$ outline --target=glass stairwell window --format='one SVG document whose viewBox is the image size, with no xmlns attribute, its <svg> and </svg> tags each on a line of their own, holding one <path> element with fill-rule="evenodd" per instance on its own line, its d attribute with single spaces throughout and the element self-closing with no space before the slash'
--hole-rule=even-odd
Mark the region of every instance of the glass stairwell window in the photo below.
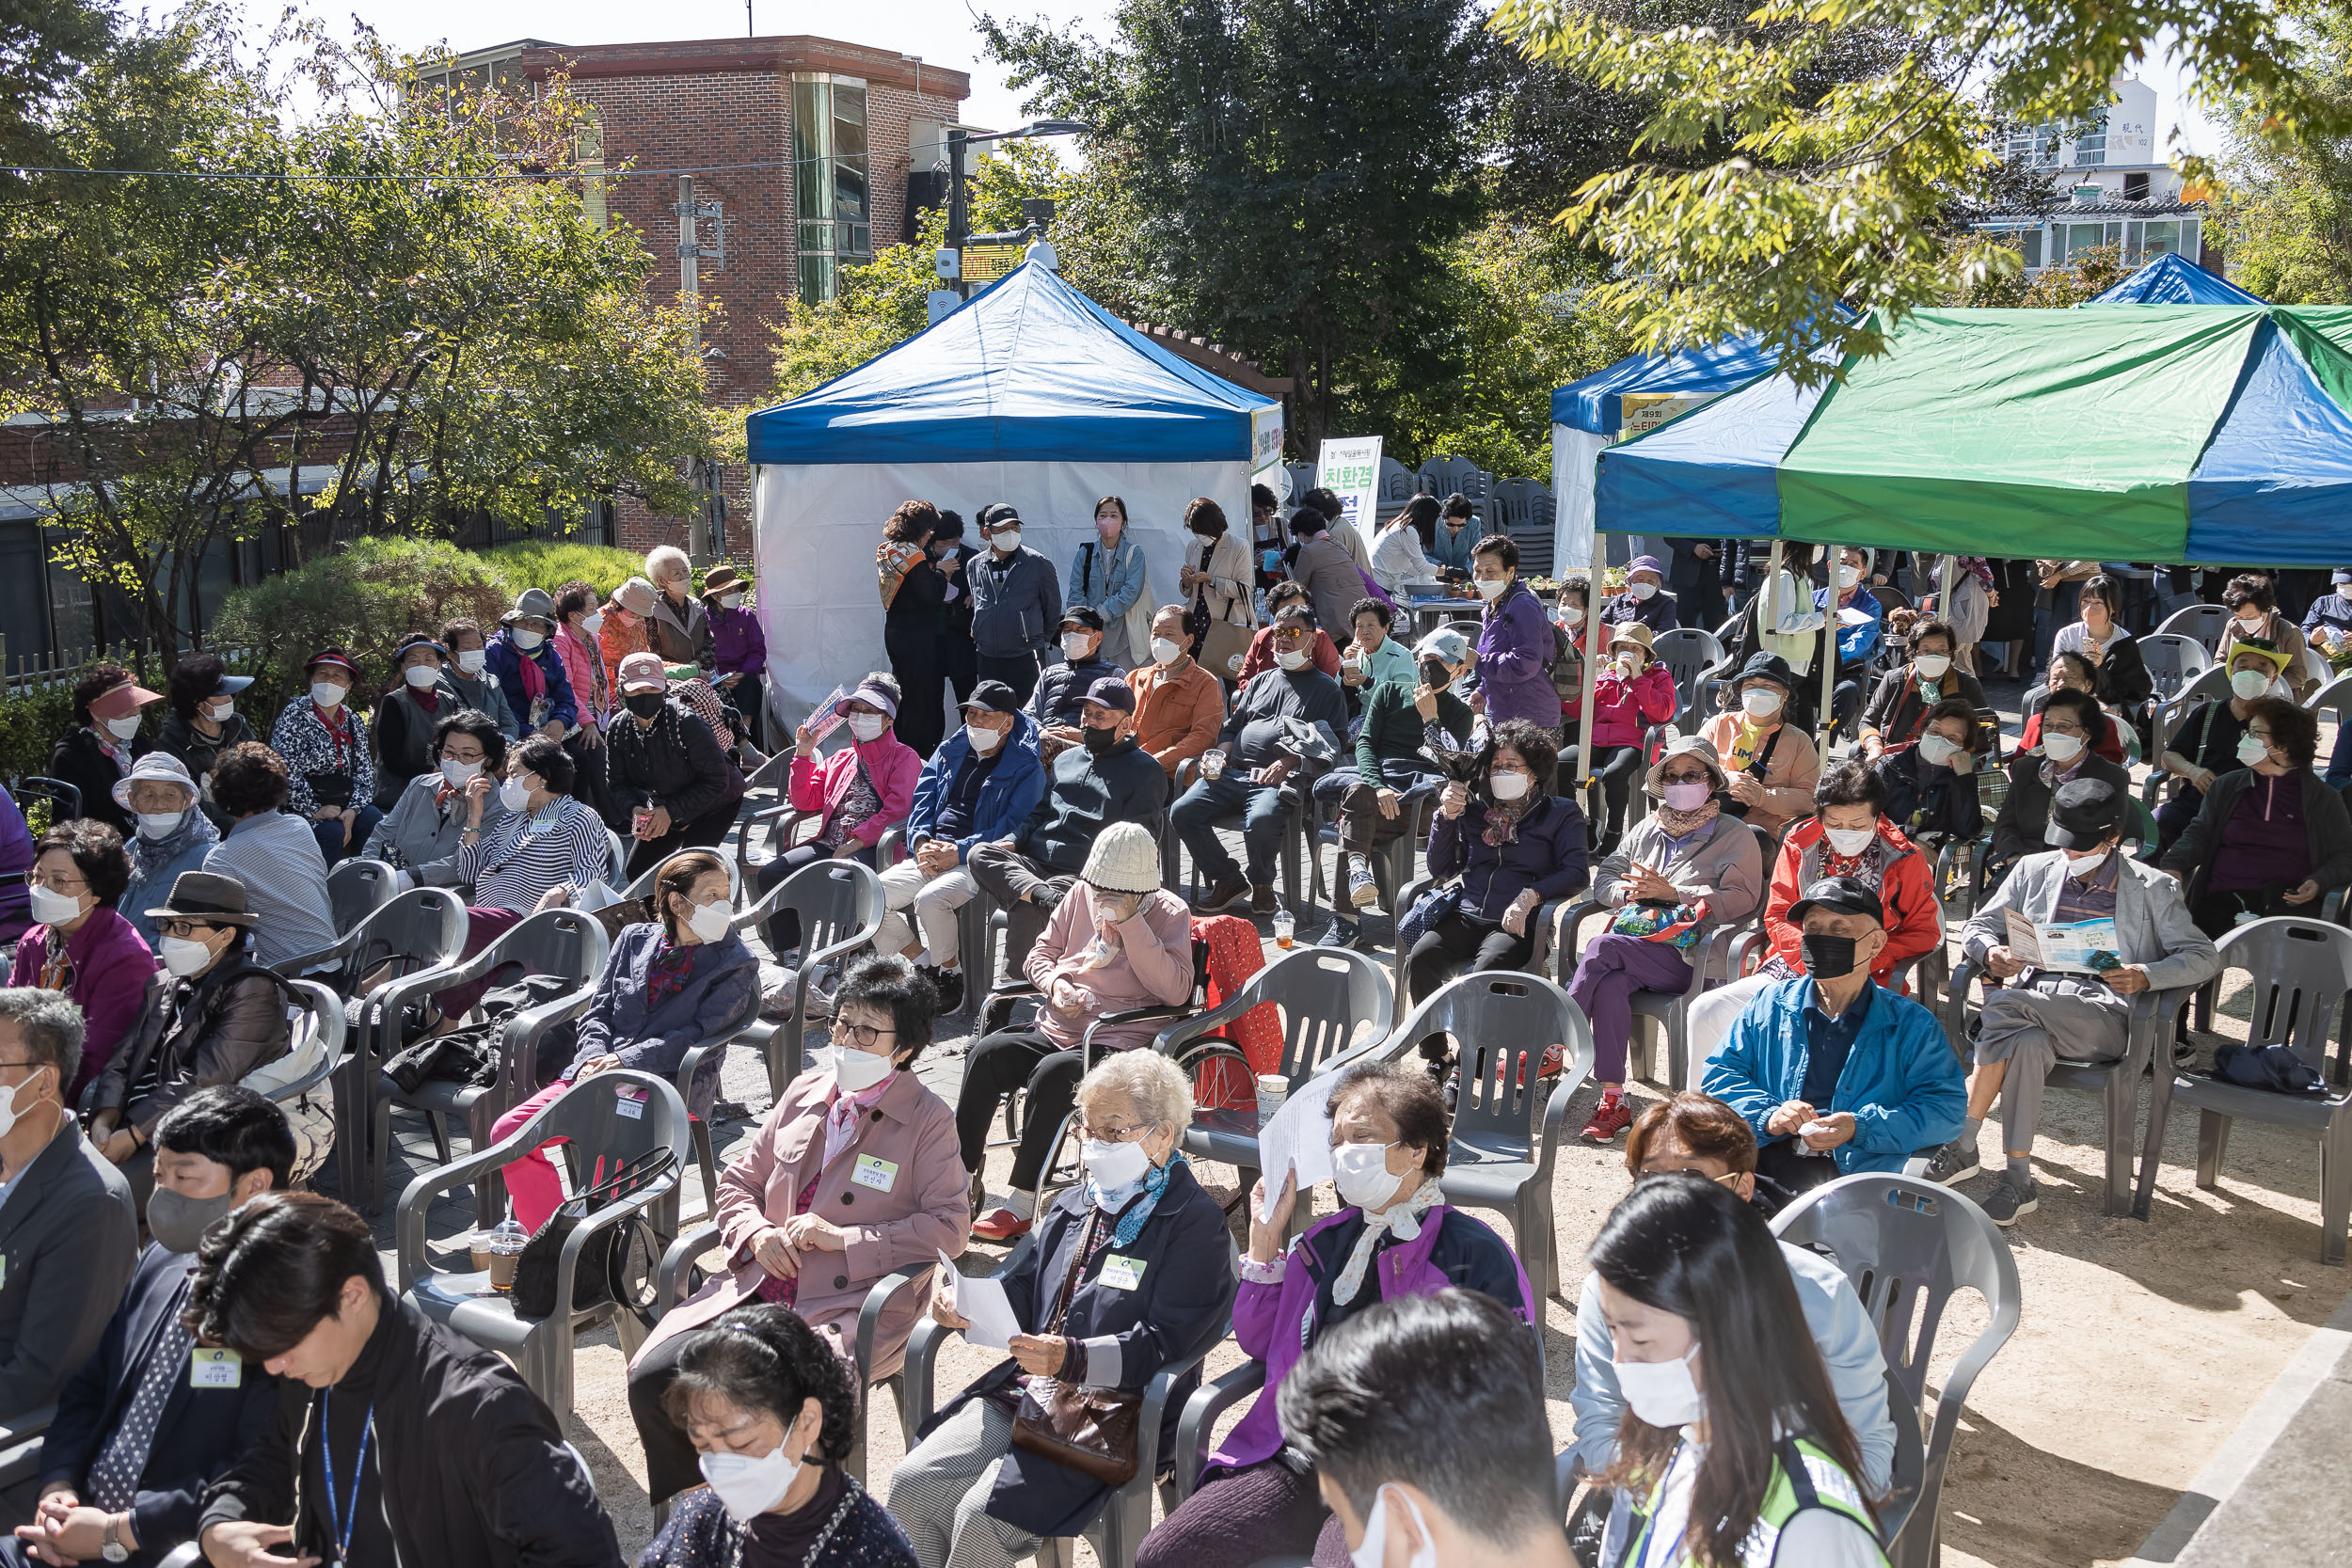
<svg viewBox="0 0 2352 1568">
<path fill-rule="evenodd" d="M 864 81 L 826 75 L 794 77 L 794 174 L 800 299 L 804 303 L 818 304 L 834 296 L 840 265 L 868 262 L 873 253 L 866 89 Z"/>
</svg>

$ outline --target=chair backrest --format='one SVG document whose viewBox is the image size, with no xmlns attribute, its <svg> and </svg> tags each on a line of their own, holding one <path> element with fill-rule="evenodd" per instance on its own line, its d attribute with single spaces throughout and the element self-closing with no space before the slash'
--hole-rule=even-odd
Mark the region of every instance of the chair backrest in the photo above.
<svg viewBox="0 0 2352 1568">
<path fill-rule="evenodd" d="M 10 793 L 21 808 L 27 798 L 44 798 L 52 802 L 49 826 L 54 827 L 81 816 L 81 792 L 78 786 L 71 783 L 44 776 L 31 775 L 20 779 Z"/>
<path fill-rule="evenodd" d="M 1401 507 L 1410 499 L 1417 490 L 1417 479 L 1413 472 L 1395 458 L 1384 454 L 1380 460 L 1377 496 L 1379 504 L 1385 507 Z"/>
<path fill-rule="evenodd" d="M 1884 610 L 1912 609 L 1912 600 L 1900 589 L 1890 585 L 1876 585 L 1868 591 Z"/>
<path fill-rule="evenodd" d="M 1525 528 L 1533 482 L 1526 479 L 1504 479 L 1495 482 L 1490 498 L 1490 509 L 1494 515 L 1493 521 L 1498 528 L 1515 534 Z"/>
<path fill-rule="evenodd" d="M 2327 1046 L 2352 985 L 2352 929 L 2315 918 L 2279 916 L 2249 922 L 2226 932 L 2217 944 L 2224 969 L 2247 973 L 2253 988 L 2246 1039 L 2249 1048 L 2285 1044 L 2303 1061 L 2324 1074 Z"/>
<path fill-rule="evenodd" d="M 348 934 L 359 923 L 392 899 L 400 890 L 398 873 L 383 861 L 350 859 L 339 863 L 328 872 L 326 885 L 333 923 L 339 934 Z"/>
<path fill-rule="evenodd" d="M 559 976 L 577 984 L 586 984 L 597 976 L 609 953 L 610 940 L 601 922 L 592 914 L 569 908 L 556 908 L 532 914 L 501 935 L 466 966 L 477 979 L 508 963 L 521 964 L 529 974 Z"/>
<path fill-rule="evenodd" d="M 287 984 L 297 1015 L 288 1054 L 246 1076 L 240 1083 L 274 1101 L 290 1100 L 323 1081 L 342 1056 L 347 1017 L 342 1000 L 325 985 L 314 980 L 294 979 Z"/>
<path fill-rule="evenodd" d="M 1474 504 L 1484 505 L 1491 496 L 1492 477 L 1469 459 L 1451 456 L 1441 456 L 1424 464 L 1419 472 L 1422 488 L 1441 499 L 1458 491 Z M 1494 520 L 1482 515 L 1482 519 L 1491 525 Z"/>
<path fill-rule="evenodd" d="M 1697 683 L 1703 672 L 1724 661 L 1724 647 L 1711 632 L 1688 626 L 1659 634 L 1653 641 L 1652 656 L 1665 664 L 1675 683 L 1679 702 L 1679 716 L 1691 714 L 1698 703 Z"/>
<path fill-rule="evenodd" d="M 2333 712 L 2340 721 L 2352 721 L 2352 673 L 2324 680 L 2325 682 L 2303 705 L 2315 712 Z"/>
<path fill-rule="evenodd" d="M 618 832 L 608 829 L 609 864 L 606 880 L 617 888 L 625 877 L 629 851 Z"/>
<path fill-rule="evenodd" d="M 1393 1018 L 1394 992 L 1385 966 L 1363 953 L 1343 948 L 1295 949 L 1251 977 L 1238 995 L 1251 1003 L 1271 1002 L 1277 1006 L 1282 1027 L 1281 1069 L 1295 1087 L 1325 1063 L 1358 1043 L 1359 1027 L 1374 1040 L 1387 1035 Z"/>
<path fill-rule="evenodd" d="M 1952 1190 L 1911 1177 L 1867 1172 L 1833 1181 L 1804 1195 L 1781 1212 L 1772 1227 L 1782 1241 L 1826 1254 L 1847 1275 L 1877 1333 L 1886 1365 L 1915 1405 L 1921 1404 L 1942 1316 L 1956 1291 L 1973 1288 L 1984 1297 L 1992 1320 L 1943 1382 L 1943 1402 L 1957 1409 L 1980 1368 L 2015 1330 L 2021 1308 L 2019 1277 L 2009 1244 L 1983 1211 Z"/>
<path fill-rule="evenodd" d="M 1447 982 L 1415 1011 L 1404 1031 L 1406 1047 L 1432 1034 L 1451 1034 L 1459 1044 L 1462 1065 L 1453 1128 L 1454 1138 L 1472 1143 L 1497 1137 L 1519 1143 L 1528 1139 L 1534 1117 L 1556 1085 L 1537 1074 L 1544 1053 L 1552 1043 L 1564 1046 L 1563 1082 L 1573 1096 L 1593 1067 L 1595 1049 L 1588 1020 L 1566 991 L 1541 976 L 1516 971 L 1491 971 L 1461 974 Z"/>
<path fill-rule="evenodd" d="M 465 904 L 452 889 L 438 887 L 421 887 L 401 893 L 365 917 L 347 936 L 344 958 L 326 982 L 339 994 L 350 995 L 362 978 L 388 963 L 396 966 L 396 978 L 456 960 L 462 953 L 469 930 Z"/>
<path fill-rule="evenodd" d="M 2175 697 L 2160 703 L 2152 721 L 2156 753 L 2159 757 L 2195 708 L 2201 704 L 2226 700 L 2230 695 L 2227 668 L 2216 665 L 2199 673 Z"/>
<path fill-rule="evenodd" d="M 649 1073 L 615 1068 L 580 1082 L 548 1106 L 533 1122 L 541 1140 L 568 1139 L 564 1154 L 573 1175 L 574 1190 L 595 1179 L 600 1162 L 608 1177 L 615 1161 L 636 1162 L 665 1150 L 675 1156 L 675 1175 L 691 1156 L 689 1113 L 675 1085 Z"/>
<path fill-rule="evenodd" d="M 2197 639 L 2177 633 L 2158 632 L 2137 639 L 2142 661 L 2151 677 L 2156 698 L 2168 701 L 2213 665 L 2208 648 Z"/>
<path fill-rule="evenodd" d="M 808 955 L 840 942 L 879 923 L 884 912 L 884 895 L 878 876 L 870 869 L 853 861 L 827 858 L 800 868 L 734 918 L 739 931 L 758 926 L 783 909 L 797 911 L 802 924 L 802 952 Z"/>
<path fill-rule="evenodd" d="M 2223 605 L 2197 604 L 2185 607 L 2173 613 L 2159 626 L 2157 635 L 2172 634 L 2189 637 L 2201 645 L 2208 656 L 2217 655 L 2233 612 Z"/>
<path fill-rule="evenodd" d="M 734 859 L 715 847 L 707 848 L 679 850 L 668 856 L 629 883 L 620 894 L 624 901 L 642 898 L 650 899 L 659 878 L 678 856 L 688 853 L 703 853 L 716 856 L 725 870 L 729 883 L 731 904 L 740 904 L 741 885 L 739 870 Z"/>
</svg>

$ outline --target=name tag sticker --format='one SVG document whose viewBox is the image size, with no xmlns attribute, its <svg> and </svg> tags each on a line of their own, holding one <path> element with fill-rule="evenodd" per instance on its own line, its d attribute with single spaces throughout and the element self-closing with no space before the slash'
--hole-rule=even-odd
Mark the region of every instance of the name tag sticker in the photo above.
<svg viewBox="0 0 2352 1568">
<path fill-rule="evenodd" d="M 1113 1289 L 1130 1291 L 1137 1289 L 1148 1260 L 1110 1254 L 1105 1259 L 1097 1282 Z"/>
<path fill-rule="evenodd" d="M 897 1164 L 882 1160 L 874 1156 L 862 1154 L 856 1157 L 851 1180 L 853 1184 L 888 1194 L 893 1190 L 899 1167 Z"/>
<path fill-rule="evenodd" d="M 532 835 L 541 835 L 554 831 L 557 825 L 553 819 L 534 819 L 527 825 L 526 833 Z"/>
<path fill-rule="evenodd" d="M 617 1115 L 627 1119 L 642 1119 L 644 1113 L 644 1091 L 629 1088 L 617 1089 L 615 1111 Z"/>
<path fill-rule="evenodd" d="M 242 1363 L 240 1354 L 231 1349 L 198 1346 L 192 1349 L 191 1386 L 196 1388 L 235 1389 L 241 1386 Z"/>
</svg>

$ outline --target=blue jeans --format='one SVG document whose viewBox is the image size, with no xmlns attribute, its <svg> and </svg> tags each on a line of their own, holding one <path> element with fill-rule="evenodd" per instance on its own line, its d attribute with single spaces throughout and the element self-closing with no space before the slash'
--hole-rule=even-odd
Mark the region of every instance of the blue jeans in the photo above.
<svg viewBox="0 0 2352 1568">
<path fill-rule="evenodd" d="M 1254 885 L 1271 884 L 1274 878 L 1288 814 L 1279 788 L 1247 782 L 1238 765 L 1229 762 L 1227 773 L 1216 780 L 1198 780 L 1171 808 L 1170 820 L 1196 865 L 1212 885 L 1243 874 L 1218 840 L 1216 830 L 1220 822 L 1240 815 L 1248 861 L 1248 880 Z"/>
<path fill-rule="evenodd" d="M 2346 721 L 2340 726 L 2324 779 L 2330 788 L 2342 790 L 2352 784 L 2352 721 Z"/>
<path fill-rule="evenodd" d="M 358 806 L 346 839 L 343 824 L 339 820 L 314 820 L 310 824 L 329 867 L 358 856 L 383 816 L 382 812 L 371 803 Z"/>
</svg>

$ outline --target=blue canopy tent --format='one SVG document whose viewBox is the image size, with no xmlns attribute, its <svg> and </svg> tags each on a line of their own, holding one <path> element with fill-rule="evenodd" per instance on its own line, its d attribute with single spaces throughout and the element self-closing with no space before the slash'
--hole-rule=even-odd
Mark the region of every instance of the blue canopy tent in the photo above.
<svg viewBox="0 0 2352 1568">
<path fill-rule="evenodd" d="M 2129 304 L 2135 305 L 2175 304 L 2259 307 L 2269 303 L 2176 254 L 2166 252 L 2086 303 L 2092 305 Z"/>
<path fill-rule="evenodd" d="M 771 702 L 803 709 L 837 685 L 886 665 L 873 557 L 882 522 L 902 500 L 925 498 L 971 520 L 983 504 L 1009 501 L 1023 515 L 1025 546 L 1046 555 L 1060 576 L 1088 539 L 1098 497 L 1120 496 L 1151 569 L 1144 607 L 1175 597 L 1186 503 L 1204 495 L 1246 521 L 1251 472 L 1280 460 L 1283 405 L 1188 363 L 1117 320 L 1042 264 L 1025 263 L 925 331 L 801 397 L 747 418 L 754 486 L 759 610 L 769 642 Z"/>
</svg>

